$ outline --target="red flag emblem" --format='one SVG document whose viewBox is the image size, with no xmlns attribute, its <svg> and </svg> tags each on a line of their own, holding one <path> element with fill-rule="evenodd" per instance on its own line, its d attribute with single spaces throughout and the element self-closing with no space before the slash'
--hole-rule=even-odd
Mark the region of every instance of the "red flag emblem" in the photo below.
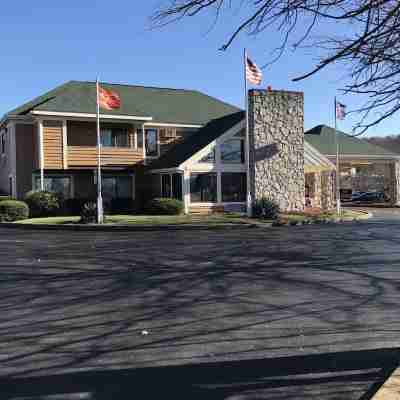
<svg viewBox="0 0 400 400">
<path fill-rule="evenodd" d="M 102 88 L 103 87 L 99 86 L 99 104 L 101 108 L 108 110 L 119 109 L 121 106 L 121 102 L 119 94 L 110 90 Z"/>
</svg>

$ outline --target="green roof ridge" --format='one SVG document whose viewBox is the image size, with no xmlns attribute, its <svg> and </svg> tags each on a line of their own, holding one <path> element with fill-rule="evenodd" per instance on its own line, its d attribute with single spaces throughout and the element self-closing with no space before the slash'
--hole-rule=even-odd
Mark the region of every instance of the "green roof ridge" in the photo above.
<svg viewBox="0 0 400 400">
<path fill-rule="evenodd" d="M 340 153 L 343 155 L 384 156 L 400 156 L 399 154 L 390 151 L 380 146 L 372 144 L 361 138 L 351 135 L 337 129 L 340 149 Z M 321 124 L 323 125 L 318 125 L 305 132 L 305 139 L 319 151 L 326 155 L 332 155 L 336 154 L 335 137 L 335 129 L 329 126 Z"/>
</svg>

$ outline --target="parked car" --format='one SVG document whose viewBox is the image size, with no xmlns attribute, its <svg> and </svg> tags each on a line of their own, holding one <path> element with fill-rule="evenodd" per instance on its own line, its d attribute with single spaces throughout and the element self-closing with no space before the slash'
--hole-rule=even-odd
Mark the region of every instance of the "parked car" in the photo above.
<svg viewBox="0 0 400 400">
<path fill-rule="evenodd" d="M 363 193 L 358 196 L 352 197 L 352 201 L 355 202 L 383 202 L 385 201 L 385 197 L 383 192 L 367 192 Z"/>
</svg>

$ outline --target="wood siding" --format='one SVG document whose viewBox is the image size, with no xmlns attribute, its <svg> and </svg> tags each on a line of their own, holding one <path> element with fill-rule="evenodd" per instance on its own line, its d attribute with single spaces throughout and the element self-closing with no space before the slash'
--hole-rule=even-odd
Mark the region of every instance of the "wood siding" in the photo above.
<svg viewBox="0 0 400 400">
<path fill-rule="evenodd" d="M 122 148 L 104 147 L 102 150 L 102 166 L 132 166 L 143 162 L 143 155 L 141 151 L 130 148 Z M 96 147 L 88 146 L 68 146 L 68 164 L 69 168 L 94 168 L 97 164 L 97 151 Z"/>
<path fill-rule="evenodd" d="M 20 124 L 16 124 L 15 134 L 16 136 L 16 167 L 17 181 L 16 179 L 17 187 L 17 198 L 24 198 L 25 194 L 32 189 L 32 174 L 35 169 L 38 168 L 38 148 L 37 141 L 38 137 L 37 132 L 37 125 Z"/>
<path fill-rule="evenodd" d="M 96 122 L 68 121 L 67 125 L 68 149 L 67 153 L 68 157 L 68 168 L 95 168 L 97 165 L 97 143 Z M 101 129 L 114 128 L 119 128 L 128 130 L 130 147 L 102 147 L 102 166 L 121 166 L 123 167 L 132 166 L 143 162 L 143 151 L 134 149 L 134 136 L 135 130 L 133 124 L 113 123 L 101 123 Z"/>
<path fill-rule="evenodd" d="M 62 121 L 43 121 L 43 137 L 44 159 L 44 169 L 51 169 L 55 170 L 59 169 L 63 169 L 63 138 Z"/>
</svg>

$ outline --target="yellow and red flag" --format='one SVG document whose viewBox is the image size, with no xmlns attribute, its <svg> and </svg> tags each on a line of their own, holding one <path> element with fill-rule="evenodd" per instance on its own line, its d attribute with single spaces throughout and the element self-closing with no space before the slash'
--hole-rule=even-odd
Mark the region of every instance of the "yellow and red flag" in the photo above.
<svg viewBox="0 0 400 400">
<path fill-rule="evenodd" d="M 121 100 L 119 94 L 115 92 L 108 89 L 102 88 L 99 84 L 99 106 L 104 109 L 108 110 L 119 109 L 121 106 Z"/>
</svg>

